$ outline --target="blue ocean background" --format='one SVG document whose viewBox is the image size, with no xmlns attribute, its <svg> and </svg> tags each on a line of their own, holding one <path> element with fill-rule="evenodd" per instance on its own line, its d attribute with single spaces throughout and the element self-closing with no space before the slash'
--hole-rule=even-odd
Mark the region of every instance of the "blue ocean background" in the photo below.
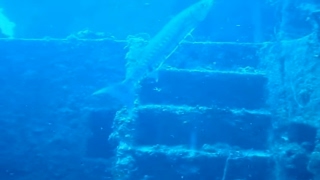
<svg viewBox="0 0 320 180">
<path fill-rule="evenodd" d="M 180 43 L 178 47 L 159 69 L 158 78 L 146 77 L 139 85 L 135 107 L 130 110 L 116 99 L 106 94 L 91 95 L 98 90 L 120 82 L 124 79 L 126 71 L 126 55 L 129 50 L 127 37 L 141 37 L 148 43 L 175 15 L 200 0 L 136 0 L 82 0 L 78 1 L 0 0 L 0 180 L 191 180 L 320 180 L 320 90 L 320 60 L 320 3 L 315 0 L 214 0 L 213 6 L 205 19 L 197 25 L 194 31 Z"/>
</svg>

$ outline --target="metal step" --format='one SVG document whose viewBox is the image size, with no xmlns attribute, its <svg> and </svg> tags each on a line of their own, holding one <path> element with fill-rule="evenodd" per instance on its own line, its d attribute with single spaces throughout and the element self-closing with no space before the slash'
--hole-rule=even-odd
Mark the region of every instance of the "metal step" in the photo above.
<svg viewBox="0 0 320 180">
<path fill-rule="evenodd" d="M 262 72 L 247 72 L 225 71 L 217 71 L 201 69 L 174 69 L 172 68 L 164 70 L 159 73 L 159 79 L 157 83 L 154 79 L 145 80 L 141 85 L 140 96 L 139 96 L 141 104 L 163 104 L 167 105 L 171 104 L 176 105 L 203 106 L 213 106 L 235 108 L 258 109 L 266 107 L 265 102 L 267 94 L 265 87 L 267 80 Z"/>
<path fill-rule="evenodd" d="M 204 145 L 225 144 L 231 146 L 236 146 L 243 149 L 249 149 L 264 150 L 268 149 L 268 139 L 271 126 L 271 121 L 270 114 L 264 110 L 256 110 L 252 111 L 244 109 L 223 109 L 215 107 L 192 106 L 154 105 L 145 106 L 139 107 L 136 120 L 135 118 L 135 130 L 133 134 L 135 144 L 139 146 L 152 145 L 156 145 L 177 146 L 181 145 L 193 149 L 199 149 Z"/>
<path fill-rule="evenodd" d="M 168 146 L 161 146 L 158 145 L 154 146 L 148 146 L 138 147 L 131 151 L 131 153 L 135 160 L 135 165 L 140 168 L 132 174 L 132 179 L 143 179 L 143 177 L 153 177 L 157 179 L 166 179 L 170 178 L 175 179 L 188 179 L 186 180 L 197 179 L 251 179 L 270 180 L 272 176 L 261 176 L 262 174 L 266 175 L 267 174 L 271 175 L 274 165 L 272 158 L 272 154 L 264 151 L 258 151 L 248 150 L 246 151 L 229 148 L 217 147 L 212 147 L 211 152 L 190 150 L 182 147 Z"/>
</svg>

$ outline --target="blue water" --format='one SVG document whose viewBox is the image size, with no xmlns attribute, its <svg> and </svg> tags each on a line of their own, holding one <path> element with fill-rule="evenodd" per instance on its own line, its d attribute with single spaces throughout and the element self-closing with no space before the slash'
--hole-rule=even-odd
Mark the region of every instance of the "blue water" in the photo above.
<svg viewBox="0 0 320 180">
<path fill-rule="evenodd" d="M 194 31 L 180 42 L 172 42 L 173 47 L 178 46 L 174 51 L 166 46 L 162 52 L 173 52 L 170 56 L 164 53 L 154 57 L 161 61 L 168 56 L 160 68 L 154 69 L 146 65 L 147 69 L 137 64 L 138 69 L 156 72 L 158 77 L 146 76 L 133 87 L 135 94 L 134 100 L 126 94 L 113 92 L 133 105 L 129 107 L 117 98 L 109 94 L 92 95 L 97 91 L 121 82 L 125 77 L 128 69 L 126 55 L 132 46 L 128 43 L 128 36 L 142 38 L 144 45 L 139 46 L 136 52 L 147 53 L 143 49 L 161 30 L 164 26 L 178 14 L 198 0 L 141 0 L 137 1 L 121 0 L 42 1 L 36 0 L 1 0 L 0 5 L 0 89 L 0 180 L 192 180 L 316 180 L 320 177 L 319 134 L 318 114 L 319 110 L 318 75 L 320 32 L 320 3 L 314 0 L 273 0 L 216 0 L 203 21 L 196 25 Z"/>
</svg>

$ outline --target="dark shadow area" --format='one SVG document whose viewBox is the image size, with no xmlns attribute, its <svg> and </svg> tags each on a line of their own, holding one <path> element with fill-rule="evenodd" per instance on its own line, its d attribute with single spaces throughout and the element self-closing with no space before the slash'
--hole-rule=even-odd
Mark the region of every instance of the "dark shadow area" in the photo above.
<svg viewBox="0 0 320 180">
<path fill-rule="evenodd" d="M 88 157 L 97 158 L 109 158 L 113 156 L 114 154 L 114 146 L 111 145 L 108 140 L 109 135 L 112 133 L 112 126 L 113 120 L 115 113 L 114 111 L 107 111 L 103 110 L 105 111 L 98 111 L 92 112 L 89 121 L 89 126 L 92 132 L 92 136 L 88 139 L 87 148 L 87 153 L 86 153 Z"/>
</svg>

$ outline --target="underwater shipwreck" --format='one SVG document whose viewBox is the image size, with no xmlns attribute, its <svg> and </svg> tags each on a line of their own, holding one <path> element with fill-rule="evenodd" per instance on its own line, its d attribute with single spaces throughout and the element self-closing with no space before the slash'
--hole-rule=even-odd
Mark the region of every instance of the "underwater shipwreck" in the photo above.
<svg viewBox="0 0 320 180">
<path fill-rule="evenodd" d="M 197 37 L 201 28 L 222 16 L 214 13 L 215 9 L 226 8 L 228 2 L 213 4 L 209 14 L 198 24 L 176 40 L 178 46 L 165 54 L 166 58 L 165 62 L 155 62 L 158 73 L 156 79 L 152 77 L 141 78 L 134 88 L 136 97 L 133 107 L 128 108 L 114 98 L 102 93 L 93 93 L 102 88 L 122 81 L 126 73 L 126 56 L 131 48 L 139 48 L 152 41 L 153 36 L 142 34 L 125 39 L 116 39 L 112 37 L 93 37 L 86 31 L 61 39 L 48 38 L 42 39 L 0 38 L 0 81 L 2 85 L 0 99 L 1 134 L 3 138 L 0 151 L 0 178 L 8 180 L 50 179 L 69 180 L 73 179 L 112 180 L 255 180 L 320 180 L 320 10 L 315 9 L 316 4 L 309 2 L 309 6 L 302 0 L 265 3 L 266 9 L 258 16 L 253 15 L 248 21 L 252 21 L 255 31 L 247 42 L 236 41 L 204 40 Z M 269 19 L 269 12 L 275 12 L 279 16 L 265 25 L 262 19 Z M 156 47 L 148 52 L 157 50 L 163 47 Z M 256 23 L 256 17 L 263 22 Z M 272 36 L 273 40 L 265 40 Z"/>
</svg>

